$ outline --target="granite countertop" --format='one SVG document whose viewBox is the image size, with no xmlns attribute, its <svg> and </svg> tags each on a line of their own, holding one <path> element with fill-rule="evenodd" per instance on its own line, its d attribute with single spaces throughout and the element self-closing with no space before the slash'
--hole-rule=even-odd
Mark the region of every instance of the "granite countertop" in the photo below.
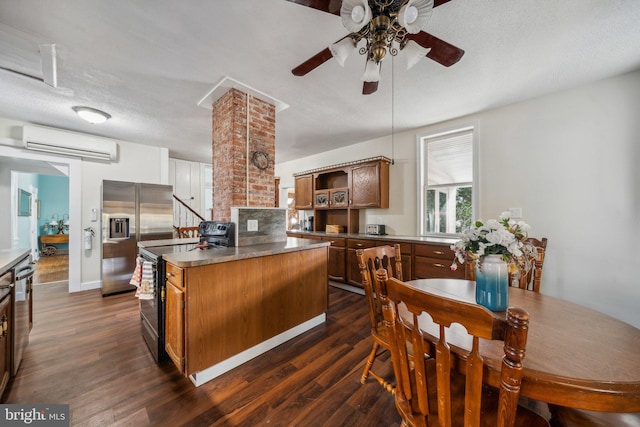
<svg viewBox="0 0 640 427">
<path fill-rule="evenodd" d="M 196 249 L 189 252 L 173 253 L 163 255 L 163 258 L 168 262 L 182 268 L 193 267 L 205 265 L 273 255 L 283 253 L 312 249 L 329 246 L 331 242 L 295 238 L 290 237 L 285 241 L 259 244 L 246 246 L 202 249 Z M 183 241 L 187 239 L 177 239 Z"/>
<path fill-rule="evenodd" d="M 29 248 L 22 248 L 20 249 L 0 249 L 0 275 L 4 274 L 11 269 L 31 253 Z"/>
<path fill-rule="evenodd" d="M 440 243 L 453 244 L 459 239 L 455 237 L 416 236 L 390 235 L 377 235 L 354 233 L 330 233 L 315 231 L 288 230 L 287 233 L 292 233 L 296 234 L 313 236 L 342 238 L 353 239 L 360 239 L 382 241 L 386 240 L 393 241 L 401 241 L 417 243 Z"/>
<path fill-rule="evenodd" d="M 199 243 L 199 238 L 198 237 L 194 238 L 185 238 L 163 239 L 153 240 L 139 241 L 137 244 L 138 247 L 145 248 L 161 246 L 168 246 L 175 245 L 188 244 Z"/>
</svg>

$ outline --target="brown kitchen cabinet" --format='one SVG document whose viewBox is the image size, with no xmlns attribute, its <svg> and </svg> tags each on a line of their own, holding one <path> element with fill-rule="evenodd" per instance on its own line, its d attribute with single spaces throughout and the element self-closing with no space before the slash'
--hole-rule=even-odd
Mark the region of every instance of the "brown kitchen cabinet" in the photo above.
<svg viewBox="0 0 640 427">
<path fill-rule="evenodd" d="M 363 287 L 361 279 L 361 275 L 356 256 L 356 250 L 374 247 L 377 245 L 375 240 L 357 239 L 347 239 L 347 283 L 354 286 Z"/>
<path fill-rule="evenodd" d="M 345 233 L 359 233 L 359 208 L 389 208 L 389 169 L 390 159 L 381 156 L 376 158 L 372 158 L 328 167 L 315 170 L 311 173 L 301 173 L 295 175 L 296 209 L 314 209 L 314 231 L 324 232 L 327 225 L 340 225 Z M 310 184 L 312 188 L 311 200 L 307 200 Z M 303 194 L 298 198 L 299 191 Z M 312 203 L 312 208 L 307 204 Z"/>
<path fill-rule="evenodd" d="M 326 313 L 328 301 L 327 286 L 328 246 L 316 246 L 311 248 L 273 254 L 267 250 L 260 256 L 193 265 L 192 261 L 185 261 L 182 267 L 167 261 L 166 332 L 166 349 L 171 359 L 183 375 L 192 377 L 196 384 L 201 381 L 199 373 L 309 321 Z"/>
<path fill-rule="evenodd" d="M 329 248 L 328 273 L 328 276 L 330 280 L 341 282 L 346 282 L 346 239 L 337 237 L 326 236 L 321 238 L 324 241 L 328 241 L 332 244 Z"/>
<path fill-rule="evenodd" d="M 379 241 L 364 239 L 348 239 L 347 242 L 348 251 L 347 256 L 348 272 L 347 283 L 358 287 L 362 287 L 361 276 L 355 253 L 357 249 L 362 249 L 380 246 L 394 246 L 397 242 L 400 246 L 403 276 L 403 280 L 407 281 L 412 279 L 412 245 L 409 243 L 387 240 Z"/>
<path fill-rule="evenodd" d="M 183 281 L 183 269 L 167 263 L 166 301 L 165 334 L 165 348 L 170 358 L 178 368 L 180 372 L 184 372 L 185 366 L 185 339 L 184 335 L 185 331 L 185 295 Z"/>
<path fill-rule="evenodd" d="M 357 209 L 362 208 L 389 208 L 389 163 L 385 161 L 379 160 L 374 162 L 353 166 L 351 170 L 351 202 L 350 206 Z"/>
<path fill-rule="evenodd" d="M 11 374 L 11 342 L 12 338 L 11 331 L 11 296 L 10 292 L 4 292 L 0 298 L 0 395 L 1 397 L 8 384 Z M 7 273 L 0 281 L 0 285 L 5 286 L 9 286 L 11 282 L 9 279 L 12 273 Z M 2 282 L 6 280 L 6 284 Z"/>
<path fill-rule="evenodd" d="M 450 248 L 450 244 L 446 243 L 416 243 L 414 246 L 414 279 L 433 278 L 450 278 L 465 279 L 465 268 L 458 268 L 455 272 L 450 269 L 453 260 L 454 254 Z"/>
<path fill-rule="evenodd" d="M 299 210 L 308 210 L 313 209 L 313 175 L 303 175 L 295 178 L 295 208 Z"/>
<path fill-rule="evenodd" d="M 330 206 L 333 209 L 344 209 L 349 207 L 349 192 L 347 188 L 342 188 L 338 189 L 334 189 L 330 190 L 329 194 Z"/>
<path fill-rule="evenodd" d="M 468 272 L 470 266 L 466 263 L 458 267 L 457 271 L 451 271 L 450 267 L 453 260 L 453 252 L 450 247 L 454 240 L 450 242 L 443 241 L 435 242 L 422 242 L 418 243 L 413 239 L 394 238 L 390 237 L 379 240 L 374 236 L 351 237 L 347 235 L 334 235 L 317 233 L 314 238 L 332 242 L 330 249 L 329 279 L 358 287 L 362 287 L 359 268 L 355 253 L 357 249 L 399 244 L 402 256 L 403 281 L 427 278 L 447 278 L 470 279 Z M 298 236 L 298 233 L 288 233 L 289 236 Z M 302 238 L 313 238 L 302 234 Z M 344 258 L 344 276 L 342 262 Z M 344 247 L 344 257 L 341 252 Z M 330 209 L 323 212 L 331 212 Z"/>
<path fill-rule="evenodd" d="M 316 190 L 314 194 L 314 208 L 317 209 L 328 209 L 330 206 L 329 190 Z"/>
</svg>

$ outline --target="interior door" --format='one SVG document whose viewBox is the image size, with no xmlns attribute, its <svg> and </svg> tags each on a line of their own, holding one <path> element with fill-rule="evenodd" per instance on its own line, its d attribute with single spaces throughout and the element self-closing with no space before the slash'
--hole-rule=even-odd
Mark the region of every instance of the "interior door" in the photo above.
<svg viewBox="0 0 640 427">
<path fill-rule="evenodd" d="M 174 182 L 174 191 L 175 195 L 191 208 L 199 208 L 198 206 L 194 206 L 195 198 L 192 192 L 192 179 L 193 181 L 191 163 L 187 162 L 175 161 Z"/>
</svg>

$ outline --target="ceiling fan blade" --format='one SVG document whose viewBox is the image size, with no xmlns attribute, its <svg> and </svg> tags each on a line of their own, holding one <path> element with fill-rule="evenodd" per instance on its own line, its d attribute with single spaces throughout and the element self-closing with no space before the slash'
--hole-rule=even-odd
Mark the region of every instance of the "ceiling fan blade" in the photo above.
<svg viewBox="0 0 640 427">
<path fill-rule="evenodd" d="M 425 55 L 429 58 L 437 62 L 446 67 L 448 67 L 458 62 L 464 54 L 464 50 L 450 44 L 428 33 L 422 31 L 416 34 L 407 34 L 406 38 L 414 41 L 424 48 L 430 48 L 430 51 Z"/>
<path fill-rule="evenodd" d="M 333 57 L 331 50 L 327 47 L 301 64 L 294 68 L 291 72 L 296 76 L 303 76 L 324 63 Z M 336 44 L 350 36 L 347 35 L 333 44 Z"/>
<path fill-rule="evenodd" d="M 303 76 L 324 63 L 333 57 L 329 48 L 324 49 L 304 62 L 293 69 L 292 72 L 295 76 Z"/>
<path fill-rule="evenodd" d="M 340 11 L 342 3 L 342 0 L 287 0 L 287 1 L 309 7 L 325 12 L 340 16 Z"/>
<path fill-rule="evenodd" d="M 433 7 L 437 7 L 450 1 L 451 0 L 435 0 L 434 3 Z"/>
<path fill-rule="evenodd" d="M 364 82 L 363 87 L 363 92 L 362 90 L 363 95 L 368 95 L 373 93 L 377 91 L 378 86 L 378 82 Z"/>
</svg>

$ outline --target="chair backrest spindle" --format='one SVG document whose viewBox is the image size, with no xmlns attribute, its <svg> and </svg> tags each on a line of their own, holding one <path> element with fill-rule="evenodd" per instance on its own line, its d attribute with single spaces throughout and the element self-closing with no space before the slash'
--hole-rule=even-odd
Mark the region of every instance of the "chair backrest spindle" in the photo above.
<svg viewBox="0 0 640 427">
<path fill-rule="evenodd" d="M 529 314 L 521 308 L 509 307 L 505 318 L 479 305 L 424 291 L 395 278 L 390 278 L 384 269 L 379 269 L 376 274 L 385 293 L 381 295 L 385 324 L 389 331 L 390 350 L 397 384 L 395 393 L 396 405 L 406 424 L 412 426 L 441 426 L 462 425 L 464 416 L 464 426 L 477 426 L 491 424 L 503 427 L 515 425 L 521 383 L 529 320 Z M 504 353 L 500 370 L 501 381 L 498 399 L 484 401 L 487 394 L 483 385 L 483 358 L 479 352 L 483 340 L 498 340 L 504 342 Z M 427 320 L 422 320 L 426 313 L 435 329 L 429 329 L 430 342 L 420 326 Z M 547 425 L 546 420 L 526 410 L 525 417 L 531 416 L 536 425 Z M 463 334 L 461 326 L 470 337 L 466 350 L 458 341 Z M 435 353 L 430 352 L 430 344 L 435 339 Z M 436 388 L 431 377 L 436 376 Z M 493 402 L 487 407 L 486 401 Z"/>
</svg>

